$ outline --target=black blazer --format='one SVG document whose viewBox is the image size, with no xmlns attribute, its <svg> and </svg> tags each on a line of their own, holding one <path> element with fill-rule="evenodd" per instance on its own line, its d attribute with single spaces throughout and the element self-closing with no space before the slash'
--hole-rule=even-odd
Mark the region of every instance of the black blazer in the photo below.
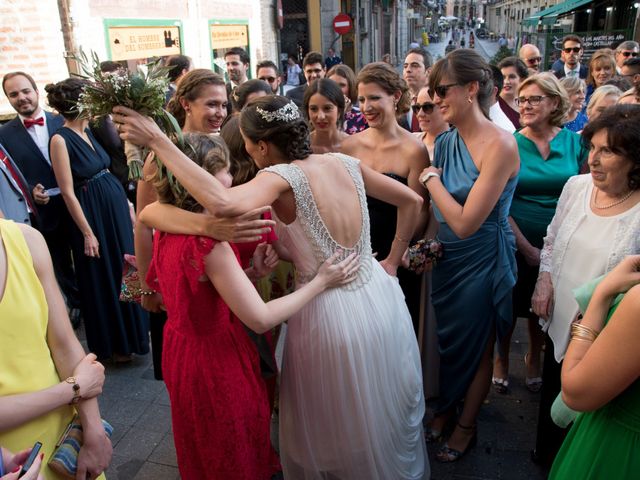
<svg viewBox="0 0 640 480">
<path fill-rule="evenodd" d="M 584 81 L 587 77 L 588 75 L 588 67 L 582 63 L 580 65 L 579 74 L 579 78 L 583 79 Z M 563 64 L 561 68 L 558 70 L 553 70 L 554 75 L 559 79 L 563 78 L 565 77 L 564 64 Z"/>
<path fill-rule="evenodd" d="M 13 120 L 0 127 L 0 141 L 21 171 L 28 183 L 31 191 L 39 182 L 46 189 L 57 187 L 55 176 L 52 168 L 21 122 L 17 115 Z M 42 231 L 50 231 L 56 229 L 60 220 L 60 215 L 66 213 L 66 207 L 60 194 L 51 198 L 47 205 L 36 205 Z M 45 111 L 47 126 L 50 138 L 63 124 L 64 120 L 61 116 L 52 114 Z"/>
<path fill-rule="evenodd" d="M 293 100 L 296 105 L 301 109 L 303 106 L 303 102 L 305 91 L 306 93 L 307 84 L 304 84 L 291 89 L 286 92 L 285 96 Z"/>
</svg>

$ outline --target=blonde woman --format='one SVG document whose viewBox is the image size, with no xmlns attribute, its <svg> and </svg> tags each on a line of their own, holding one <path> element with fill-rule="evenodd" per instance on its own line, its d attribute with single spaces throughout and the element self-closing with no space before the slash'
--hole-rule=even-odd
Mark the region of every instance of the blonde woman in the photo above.
<svg viewBox="0 0 640 480">
<path fill-rule="evenodd" d="M 564 128 L 574 132 L 580 132 L 584 127 L 588 120 L 587 116 L 582 109 L 585 105 L 586 93 L 585 94 L 586 86 L 584 80 L 574 76 L 570 77 L 563 77 L 560 82 L 567 92 L 570 102 L 570 106 L 565 119 Z"/>
</svg>

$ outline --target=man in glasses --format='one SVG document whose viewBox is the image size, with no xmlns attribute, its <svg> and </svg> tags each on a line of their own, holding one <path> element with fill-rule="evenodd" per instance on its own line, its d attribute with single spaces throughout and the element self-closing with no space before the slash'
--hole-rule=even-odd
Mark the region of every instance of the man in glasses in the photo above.
<svg viewBox="0 0 640 480">
<path fill-rule="evenodd" d="M 624 41 L 616 48 L 615 53 L 615 59 L 617 67 L 617 73 L 621 75 L 622 68 L 625 61 L 631 58 L 637 58 L 639 54 L 640 50 L 640 45 L 635 41 Z"/>
<path fill-rule="evenodd" d="M 623 63 L 621 75 L 633 84 L 633 94 L 627 95 L 620 99 L 620 103 L 640 104 L 640 60 L 639 56 L 634 58 L 630 58 Z"/>
<path fill-rule="evenodd" d="M 570 76 L 578 77 L 582 79 L 586 79 L 588 74 L 588 67 L 580 62 L 583 53 L 582 40 L 578 35 L 570 34 L 564 37 L 562 41 L 561 58 L 561 62 L 556 62 L 551 69 L 558 79 Z"/>
<path fill-rule="evenodd" d="M 256 73 L 257 78 L 268 83 L 271 87 L 273 94 L 278 94 L 280 86 L 281 80 L 277 67 L 274 62 L 269 60 L 265 60 L 258 63 Z"/>
<path fill-rule="evenodd" d="M 540 65 L 542 58 L 538 47 L 532 44 L 524 44 L 519 51 L 519 57 L 525 64 L 528 70 L 530 75 L 534 74 L 539 73 Z"/>
<path fill-rule="evenodd" d="M 427 85 L 429 72 L 432 66 L 432 56 L 422 48 L 413 48 L 408 51 L 403 66 L 403 78 L 406 82 L 409 88 L 411 96 L 411 102 L 413 106 L 417 101 L 417 96 L 421 89 Z M 402 116 L 399 120 L 399 124 L 404 128 L 412 132 L 420 132 L 420 127 L 416 116 L 411 109 L 406 115 Z"/>
</svg>

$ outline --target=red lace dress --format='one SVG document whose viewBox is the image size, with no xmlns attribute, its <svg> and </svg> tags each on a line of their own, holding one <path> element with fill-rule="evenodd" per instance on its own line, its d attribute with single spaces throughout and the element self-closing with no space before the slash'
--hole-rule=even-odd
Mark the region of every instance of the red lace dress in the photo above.
<svg viewBox="0 0 640 480">
<path fill-rule="evenodd" d="M 277 457 L 270 444 L 270 410 L 264 383 L 260 376 L 259 357 L 241 322 L 234 315 L 205 276 L 203 259 L 212 249 L 217 241 L 208 238 L 156 232 L 154 255 L 147 279 L 162 293 L 168 316 L 164 332 L 162 367 L 164 379 L 170 396 L 174 438 L 181 479 L 267 480 L 280 469 Z"/>
</svg>

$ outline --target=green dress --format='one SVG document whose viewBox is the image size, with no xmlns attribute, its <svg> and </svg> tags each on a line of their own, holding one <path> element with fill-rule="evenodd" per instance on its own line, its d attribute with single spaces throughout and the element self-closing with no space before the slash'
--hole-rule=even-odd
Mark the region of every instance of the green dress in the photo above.
<svg viewBox="0 0 640 480">
<path fill-rule="evenodd" d="M 620 480 L 640 478 L 640 380 L 637 380 L 622 393 L 606 405 L 595 411 L 583 413 L 578 416 L 555 459 L 549 476 L 550 480 L 566 479 L 571 480 L 578 479 L 582 480 L 611 479 Z M 607 320 L 608 322 L 623 296 L 620 294 L 610 309 Z M 590 284 L 590 292 L 593 293 L 597 280 Z"/>
<path fill-rule="evenodd" d="M 518 146 L 521 163 L 517 184 L 509 214 L 514 220 L 525 237 L 532 245 L 538 248 L 542 248 L 543 240 L 548 226 L 554 216 L 558 200 L 564 186 L 568 179 L 578 173 L 587 153 L 581 144 L 581 136 L 566 129 L 561 129 L 557 135 L 550 141 L 550 154 L 546 160 L 541 157 L 537 145 L 519 132 L 514 133 Z"/>
</svg>

